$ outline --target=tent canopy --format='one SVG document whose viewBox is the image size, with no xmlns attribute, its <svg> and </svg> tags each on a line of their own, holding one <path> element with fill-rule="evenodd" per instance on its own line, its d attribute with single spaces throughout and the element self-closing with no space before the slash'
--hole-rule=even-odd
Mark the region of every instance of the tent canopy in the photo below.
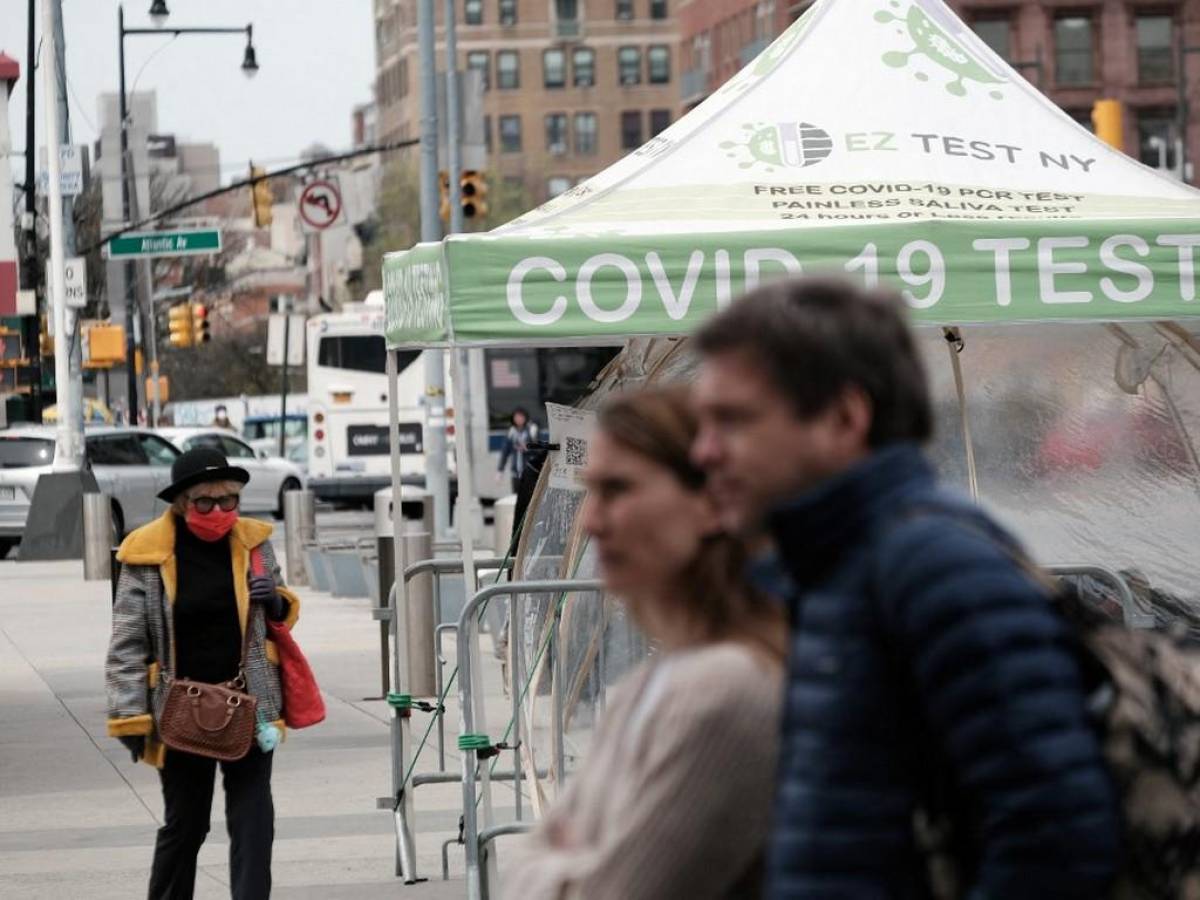
<svg viewBox="0 0 1200 900">
<path fill-rule="evenodd" d="M 1197 314 L 1195 254 L 1200 244 L 1200 194 L 1104 144 L 1066 115 L 995 54 L 940 0 L 819 0 L 807 14 L 718 92 L 630 156 L 517 220 L 486 234 L 462 235 L 388 255 L 383 266 L 390 346 L 553 344 L 688 332 L 743 291 L 779 274 L 830 271 L 901 288 L 918 324 L 947 324 L 1055 320 L 1173 319 Z"/>
</svg>

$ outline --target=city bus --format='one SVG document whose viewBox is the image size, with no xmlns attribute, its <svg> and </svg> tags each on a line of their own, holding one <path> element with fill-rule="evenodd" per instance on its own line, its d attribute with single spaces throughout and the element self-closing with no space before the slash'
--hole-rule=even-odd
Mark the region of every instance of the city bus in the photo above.
<svg viewBox="0 0 1200 900">
<path fill-rule="evenodd" d="M 308 425 L 308 483 L 318 500 L 346 506 L 370 506 L 375 492 L 390 485 L 390 447 L 388 439 L 388 395 L 382 292 L 372 292 L 365 302 L 310 318 L 307 325 Z M 510 492 L 510 480 L 498 473 L 498 459 L 512 411 L 522 407 L 545 431 L 545 402 L 571 404 L 584 394 L 601 368 L 616 354 L 618 348 L 525 349 L 473 351 L 473 390 L 486 398 L 476 415 L 475 480 L 480 496 L 487 502 Z M 427 383 L 421 350 L 399 353 L 399 390 L 401 473 L 403 483 L 424 487 L 426 471 L 424 436 Z M 447 463 L 454 491 L 453 403 L 450 395 L 449 356 L 446 352 Z"/>
</svg>

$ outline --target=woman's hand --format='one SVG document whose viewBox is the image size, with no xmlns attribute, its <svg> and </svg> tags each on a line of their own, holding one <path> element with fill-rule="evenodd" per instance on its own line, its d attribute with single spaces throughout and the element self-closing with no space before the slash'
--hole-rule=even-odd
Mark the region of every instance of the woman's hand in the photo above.
<svg viewBox="0 0 1200 900">
<path fill-rule="evenodd" d="M 284 599 L 279 593 L 274 579 L 269 575 L 256 575 L 249 578 L 249 594 L 251 602 L 261 605 L 269 619 L 273 621 L 280 621 L 286 617 L 286 603 Z"/>
</svg>

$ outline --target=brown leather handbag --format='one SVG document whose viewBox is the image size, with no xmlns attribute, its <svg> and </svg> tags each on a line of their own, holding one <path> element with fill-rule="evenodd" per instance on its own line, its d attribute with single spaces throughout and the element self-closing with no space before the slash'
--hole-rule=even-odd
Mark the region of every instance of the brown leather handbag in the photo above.
<svg viewBox="0 0 1200 900">
<path fill-rule="evenodd" d="M 243 758 L 249 751 L 256 727 L 257 699 L 246 691 L 245 666 L 251 623 L 247 622 L 246 632 L 243 639 L 238 675 L 227 683 L 213 684 L 175 677 L 175 646 L 172 638 L 170 652 L 169 682 L 158 725 L 160 739 L 169 748 L 223 761 L 231 762 Z"/>
</svg>

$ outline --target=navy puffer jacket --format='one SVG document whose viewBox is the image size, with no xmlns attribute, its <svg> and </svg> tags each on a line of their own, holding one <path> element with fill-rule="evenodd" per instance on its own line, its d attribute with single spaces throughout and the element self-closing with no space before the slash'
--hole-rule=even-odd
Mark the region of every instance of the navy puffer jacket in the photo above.
<svg viewBox="0 0 1200 900">
<path fill-rule="evenodd" d="M 792 639 L 773 833 L 768 858 L 768 897 L 832 900 L 907 900 L 929 896 L 924 864 L 912 842 L 912 812 L 930 783 L 948 787 L 959 836 L 971 836 L 971 896 L 989 900 L 1103 898 L 1118 861 L 1119 829 L 1115 795 L 1085 711 L 1083 687 L 1064 627 L 1041 592 L 1003 549 L 1007 537 L 978 510 L 939 491 L 932 471 L 917 447 L 896 445 L 775 513 L 770 524 L 794 589 L 790 604 Z"/>
</svg>

